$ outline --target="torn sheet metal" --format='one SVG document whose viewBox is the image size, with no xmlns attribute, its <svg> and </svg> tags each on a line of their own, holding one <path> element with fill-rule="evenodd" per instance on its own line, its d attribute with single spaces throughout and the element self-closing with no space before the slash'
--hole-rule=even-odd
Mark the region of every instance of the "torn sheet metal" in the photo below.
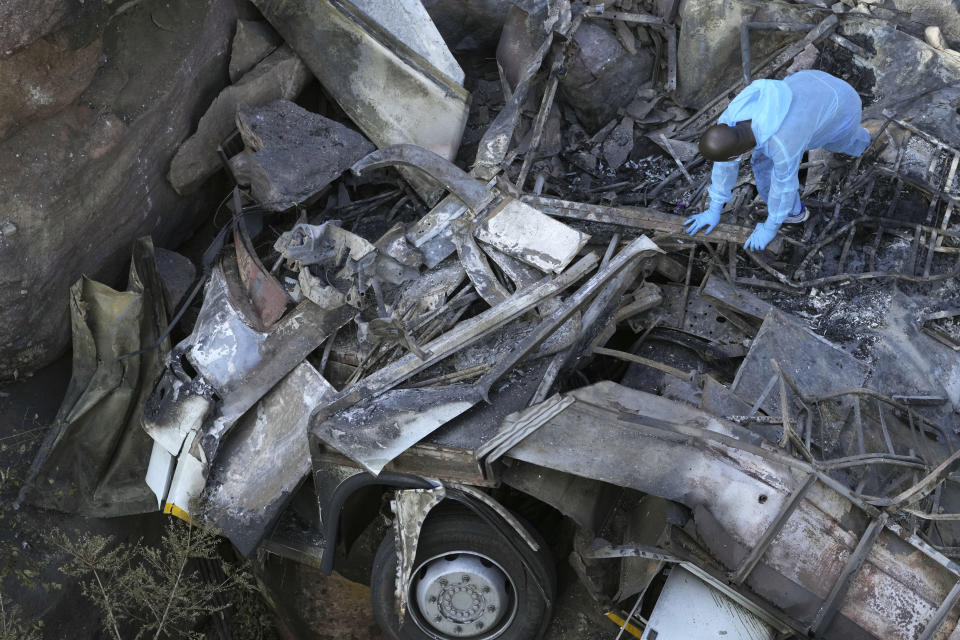
<svg viewBox="0 0 960 640">
<path fill-rule="evenodd" d="M 250 325 L 250 310 L 244 311 L 244 298 L 237 293 L 236 261 L 228 254 L 213 271 L 205 292 L 204 303 L 191 336 L 177 346 L 204 380 L 214 389 L 221 401 L 220 412 L 210 433 L 216 441 L 274 385 L 301 362 L 329 336 L 353 317 L 355 310 L 348 306 L 327 311 L 308 301 L 303 301 L 290 311 L 268 331 L 259 331 Z"/>
<path fill-rule="evenodd" d="M 310 459 L 307 435 L 307 424 L 310 412 L 336 391 L 308 362 L 302 362 L 262 398 L 253 409 L 244 415 L 225 439 L 211 469 L 203 502 L 205 517 L 216 524 L 244 556 L 249 556 L 270 531 L 285 506 L 310 470 Z"/>
<path fill-rule="evenodd" d="M 507 197 L 491 213 L 484 222 L 477 227 L 476 236 L 479 241 L 492 246 L 506 254 L 544 271 L 558 273 L 568 265 L 588 241 L 590 236 L 553 219 L 531 206 Z"/>
<path fill-rule="evenodd" d="M 73 374 L 56 419 L 33 462 L 19 499 L 47 508 L 94 517 L 112 517 L 153 511 L 157 505 L 152 491 L 144 482 L 144 462 L 149 457 L 153 442 L 140 426 L 140 414 L 163 369 L 162 361 L 170 345 L 165 339 L 158 348 L 119 359 L 153 345 L 166 326 L 163 291 L 156 272 L 152 242 L 144 237 L 134 244 L 127 291 L 118 291 L 83 277 L 70 289 L 70 305 L 73 336 Z"/>
<path fill-rule="evenodd" d="M 172 371 L 168 370 L 164 374 L 144 408 L 141 425 L 154 442 L 174 457 L 180 454 L 185 442 L 191 442 L 203 426 L 213 407 L 209 392 L 204 393 L 205 384 L 199 383 L 189 383 L 182 380 Z"/>
<path fill-rule="evenodd" d="M 362 401 L 367 402 L 373 397 L 395 387 L 411 376 L 455 353 L 474 344 L 519 316 L 570 286 L 592 270 L 598 262 L 597 254 L 590 252 L 562 274 L 553 278 L 547 278 L 522 292 L 517 292 L 504 302 L 458 324 L 452 329 L 421 347 L 428 356 L 425 360 L 416 354 L 410 353 L 366 377 L 358 383 L 342 391 L 326 406 L 317 409 L 311 419 L 311 432 L 328 443 L 338 441 L 338 435 L 331 432 L 331 424 L 324 423 L 328 418 Z M 352 454 L 362 458 L 367 456 L 363 450 L 355 452 L 350 449 L 348 441 L 343 444 L 349 450 L 343 451 L 349 458 Z M 404 435 L 398 430 L 393 430 L 383 435 L 392 438 Z"/>
<path fill-rule="evenodd" d="M 778 535 L 766 541 L 766 551 L 743 579 L 756 594 L 783 608 L 793 628 L 804 636 L 845 571 L 848 559 L 871 530 L 870 522 L 879 512 L 855 497 L 848 489 L 805 463 L 771 449 L 755 446 L 731 436 L 741 434 L 739 428 L 685 405 L 605 381 L 567 394 L 577 401 L 510 450 L 506 457 L 630 488 L 678 502 L 694 510 L 695 527 L 713 555 L 731 571 L 735 571 L 760 542 L 801 485 L 805 488 Z M 837 613 L 816 635 L 824 637 L 914 639 L 928 623 L 960 579 L 960 567 L 899 526 L 882 522 L 872 529 L 876 536 L 861 550 L 863 562 L 850 576 L 845 597 L 834 603 Z M 951 612 L 941 632 L 955 627 L 957 612 Z M 804 483 L 814 473 L 817 482 Z"/>
<path fill-rule="evenodd" d="M 176 464 L 176 458 L 172 455 L 158 442 L 154 441 L 149 460 L 145 480 L 147 485 L 155 495 L 157 499 L 157 510 L 163 510 L 164 500 L 168 494 Z"/>
<path fill-rule="evenodd" d="M 333 310 L 353 302 L 353 306 L 358 306 L 360 302 L 358 293 L 355 288 L 346 287 L 346 293 L 331 285 L 319 277 L 314 275 L 308 267 L 304 267 L 299 273 L 297 281 L 300 291 L 305 298 L 319 307 L 326 310 Z M 348 298 L 350 293 L 354 294 Z"/>
<path fill-rule="evenodd" d="M 427 516 L 446 496 L 446 489 L 440 485 L 433 489 L 419 489 L 397 490 L 391 503 L 391 509 L 395 515 L 394 522 L 394 532 L 396 539 L 397 561 L 397 570 L 395 592 L 400 623 L 402 624 L 406 614 L 407 596 L 412 578 L 420 532 Z"/>
<path fill-rule="evenodd" d="M 397 223 L 375 241 L 375 246 L 382 255 L 388 256 L 403 266 L 418 269 L 424 262 L 422 254 L 408 242 L 405 235 L 406 225 L 402 223 Z"/>
<path fill-rule="evenodd" d="M 543 272 L 509 256 L 493 247 L 489 246 L 482 248 L 489 257 L 509 279 L 513 284 L 515 290 L 522 289 L 531 285 L 543 277 Z"/>
<path fill-rule="evenodd" d="M 742 345 L 750 336 L 741 330 L 724 316 L 712 302 L 702 296 L 690 295 L 684 300 L 681 285 L 663 285 L 664 299 L 661 319 L 659 326 L 672 328 L 703 339 L 715 346 L 726 345 Z M 736 357 L 741 357 L 747 353 L 745 349 Z"/>
<path fill-rule="evenodd" d="M 429 213 L 418 220 L 407 232 L 407 240 L 423 254 L 424 261 L 428 268 L 432 268 L 454 253 L 456 249 L 450 223 L 466 214 L 469 218 L 469 208 L 460 200 L 454 196 L 449 195 L 438 203 Z"/>
<path fill-rule="evenodd" d="M 379 10 L 371 10 L 368 2 L 344 0 L 254 0 L 255 5 L 300 56 L 328 92 L 371 141 L 379 147 L 408 142 L 423 147 L 451 160 L 456 156 L 469 111 L 470 94 L 454 79 L 422 55 L 376 21 Z M 436 185 L 427 177 L 402 169 L 405 177 L 428 203 L 433 204 L 439 197 Z M 396 33 L 402 23 L 406 37 L 416 32 L 421 43 L 430 42 L 432 34 L 426 34 L 424 23 L 406 22 L 401 14 L 393 13 L 389 28 Z M 374 18 L 365 12 L 365 8 L 372 11 Z"/>
<path fill-rule="evenodd" d="M 502 284 L 497 279 L 490 266 L 485 255 L 480 249 L 469 229 L 465 229 L 463 233 L 458 233 L 454 235 L 458 256 L 471 282 L 479 295 L 491 306 L 498 304 L 505 300 L 510 294 Z"/>
<path fill-rule="evenodd" d="M 320 225 L 297 224 L 291 230 L 281 234 L 274 244 L 274 248 L 288 261 L 301 265 L 321 264 L 340 267 L 348 259 L 358 261 L 376 249 L 373 244 L 361 237 L 343 229 L 335 222 L 326 222 Z"/>
<path fill-rule="evenodd" d="M 776 373 L 770 359 L 776 360 L 785 372 L 800 388 L 804 394 L 814 396 L 861 387 L 869 371 L 867 365 L 804 327 L 778 310 L 772 309 L 768 314 L 737 374 L 731 388 L 741 398 L 752 404 L 760 398 L 772 378 Z M 781 416 L 779 386 L 775 383 L 760 406 L 769 416 Z M 793 391 L 787 392 L 793 399 Z"/>
<path fill-rule="evenodd" d="M 397 298 L 396 308 L 403 310 L 414 308 L 414 316 L 434 311 L 441 307 L 460 286 L 466 278 L 466 274 L 462 264 L 458 260 L 452 259 L 424 272 L 418 279 L 410 281 L 404 285 Z"/>
<path fill-rule="evenodd" d="M 773 306 L 749 291 L 735 287 L 719 276 L 713 274 L 708 277 L 701 295 L 715 303 L 754 320 L 762 322 Z"/>
<path fill-rule="evenodd" d="M 387 391 L 329 417 L 315 433 L 321 440 L 363 466 L 376 476 L 387 463 L 447 422 L 464 412 L 479 401 L 479 397 L 468 385 L 450 385 L 445 387 L 413 389 L 398 389 Z"/>
<path fill-rule="evenodd" d="M 258 325 L 268 329 L 276 323 L 284 313 L 290 300 L 284 288 L 276 278 L 264 267 L 256 253 L 242 217 L 234 229 L 234 243 L 240 280 L 259 321 Z"/>
<path fill-rule="evenodd" d="M 329 221 L 320 225 L 298 224 L 292 229 L 280 235 L 274 245 L 275 249 L 299 271 L 299 282 L 305 296 L 316 304 L 326 309 L 332 309 L 345 303 L 360 308 L 363 294 L 370 285 L 373 279 L 397 285 L 420 277 L 418 268 L 403 264 L 386 253 L 382 253 L 369 241 L 340 227 L 338 222 Z"/>
</svg>

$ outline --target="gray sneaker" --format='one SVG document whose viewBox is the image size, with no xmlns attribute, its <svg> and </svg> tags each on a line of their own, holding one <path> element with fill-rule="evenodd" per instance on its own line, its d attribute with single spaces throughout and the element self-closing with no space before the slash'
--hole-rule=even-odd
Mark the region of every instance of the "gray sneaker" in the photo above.
<svg viewBox="0 0 960 640">
<path fill-rule="evenodd" d="M 784 221 L 784 224 L 797 224 L 805 222 L 809 217 L 809 212 L 805 206 L 805 204 L 801 202 L 801 210 L 797 214 L 788 216 Z"/>
</svg>

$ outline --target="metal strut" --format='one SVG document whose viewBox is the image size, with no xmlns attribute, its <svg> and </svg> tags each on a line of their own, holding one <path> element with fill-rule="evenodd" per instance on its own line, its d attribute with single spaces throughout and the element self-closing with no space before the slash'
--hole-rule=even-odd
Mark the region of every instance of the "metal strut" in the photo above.
<svg viewBox="0 0 960 640">
<path fill-rule="evenodd" d="M 882 513 L 870 522 L 844 567 L 826 600 L 822 604 L 809 631 L 810 637 L 815 637 L 829 627 L 848 588 L 853 575 L 859 570 L 883 528 L 888 517 L 886 513 Z"/>
<path fill-rule="evenodd" d="M 775 537 L 779 534 L 786 522 L 800 503 L 807 492 L 813 485 L 818 477 L 812 472 L 801 485 L 791 494 L 781 510 L 771 524 L 766 530 L 760 540 L 744 560 L 733 575 L 731 581 L 735 584 L 741 584 L 752 571 L 772 543 Z"/>
</svg>

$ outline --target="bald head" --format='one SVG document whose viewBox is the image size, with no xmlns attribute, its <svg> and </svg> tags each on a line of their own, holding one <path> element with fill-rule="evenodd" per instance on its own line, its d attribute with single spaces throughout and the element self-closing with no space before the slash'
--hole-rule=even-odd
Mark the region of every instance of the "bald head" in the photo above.
<svg viewBox="0 0 960 640">
<path fill-rule="evenodd" d="M 751 121 L 747 120 L 738 123 L 733 127 L 721 124 L 715 125 L 706 130 L 699 140 L 699 151 L 706 159 L 714 161 L 729 161 L 752 149 L 757 145 L 750 126 Z"/>
</svg>

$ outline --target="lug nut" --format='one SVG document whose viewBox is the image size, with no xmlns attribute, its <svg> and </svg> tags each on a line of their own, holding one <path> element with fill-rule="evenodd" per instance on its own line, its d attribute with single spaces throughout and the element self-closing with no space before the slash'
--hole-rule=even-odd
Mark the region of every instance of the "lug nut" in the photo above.
<svg viewBox="0 0 960 640">
<path fill-rule="evenodd" d="M 491 590 L 492 589 L 488 586 L 483 586 L 480 590 L 484 593 L 489 593 Z"/>
<path fill-rule="evenodd" d="M 484 623 L 481 621 L 476 623 L 476 628 L 479 629 L 483 629 L 484 627 Z"/>
<path fill-rule="evenodd" d="M 434 617 L 434 622 L 439 623 L 443 622 L 442 621 L 442 617 L 438 615 Z"/>
<path fill-rule="evenodd" d="M 448 582 L 446 578 L 440 578 L 438 581 L 439 584 L 444 587 L 447 586 Z"/>
<path fill-rule="evenodd" d="M 468 575 L 463 575 L 461 579 L 462 582 L 464 583 L 468 583 L 470 580 L 470 576 Z"/>
<path fill-rule="evenodd" d="M 437 600 L 436 596 L 430 596 L 429 598 L 429 602 L 431 603 L 435 603 Z"/>
<path fill-rule="evenodd" d="M 455 627 L 454 631 L 459 634 L 460 632 L 461 634 L 463 630 L 462 627 L 458 625 L 458 626 Z"/>
<path fill-rule="evenodd" d="M 489 606 L 488 606 L 487 610 L 492 613 L 496 611 L 496 607 L 497 606 L 491 605 Z"/>
</svg>

